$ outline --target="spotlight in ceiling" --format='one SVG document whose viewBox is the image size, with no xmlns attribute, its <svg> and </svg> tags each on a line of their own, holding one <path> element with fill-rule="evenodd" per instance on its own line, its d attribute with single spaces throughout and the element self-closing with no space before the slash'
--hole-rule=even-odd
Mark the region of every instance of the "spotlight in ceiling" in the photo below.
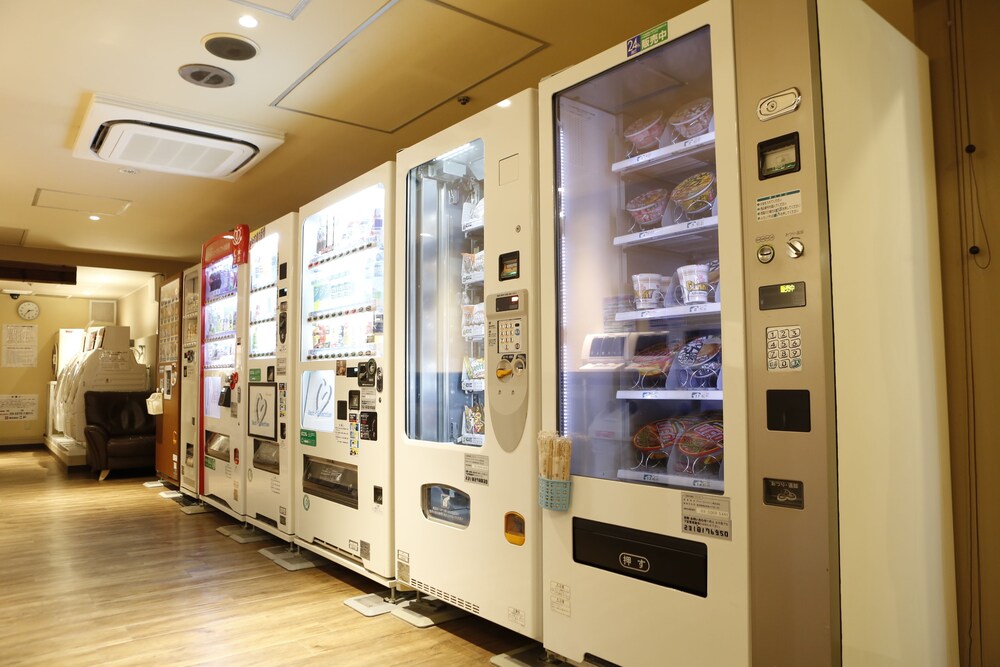
<svg viewBox="0 0 1000 667">
<path fill-rule="evenodd" d="M 88 215 L 90 221 L 100 221 L 101 219 L 101 217 L 97 215 L 90 215 L 89 217 Z"/>
<path fill-rule="evenodd" d="M 257 27 L 258 23 L 257 19 L 250 15 L 244 15 L 239 18 L 238 22 L 241 26 L 247 28 L 253 28 Z"/>
<path fill-rule="evenodd" d="M 257 55 L 259 48 L 253 41 L 243 36 L 227 33 L 213 33 L 204 37 L 202 41 L 203 45 L 209 53 L 223 59 L 235 61 L 243 61 L 251 59 Z"/>
</svg>

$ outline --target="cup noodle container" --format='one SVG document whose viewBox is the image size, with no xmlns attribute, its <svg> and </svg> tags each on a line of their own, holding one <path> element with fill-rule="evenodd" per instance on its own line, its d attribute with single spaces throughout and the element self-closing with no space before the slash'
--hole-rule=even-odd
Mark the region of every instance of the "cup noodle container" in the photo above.
<svg viewBox="0 0 1000 667">
<path fill-rule="evenodd" d="M 712 100 L 706 96 L 694 100 L 681 107 L 670 116 L 669 123 L 675 132 L 686 139 L 701 135 L 708 130 L 712 119 Z"/>
<path fill-rule="evenodd" d="M 649 273 L 633 274 L 633 289 L 636 309 L 647 309 L 657 307 L 662 297 L 660 290 L 661 286 L 662 278 L 661 274 Z"/>
<path fill-rule="evenodd" d="M 679 267 L 677 271 L 679 283 L 681 287 L 683 300 L 685 304 L 707 303 L 709 286 L 708 279 L 708 266 L 704 264 L 692 264 Z"/>
</svg>

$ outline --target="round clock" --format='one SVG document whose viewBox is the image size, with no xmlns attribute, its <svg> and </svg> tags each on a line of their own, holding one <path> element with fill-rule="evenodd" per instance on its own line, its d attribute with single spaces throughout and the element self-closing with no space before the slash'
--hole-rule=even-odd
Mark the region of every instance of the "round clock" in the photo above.
<svg viewBox="0 0 1000 667">
<path fill-rule="evenodd" d="M 19 304 L 17 308 L 17 313 L 23 320 L 35 320 L 40 314 L 40 309 L 37 303 L 30 301 L 26 301 Z"/>
</svg>

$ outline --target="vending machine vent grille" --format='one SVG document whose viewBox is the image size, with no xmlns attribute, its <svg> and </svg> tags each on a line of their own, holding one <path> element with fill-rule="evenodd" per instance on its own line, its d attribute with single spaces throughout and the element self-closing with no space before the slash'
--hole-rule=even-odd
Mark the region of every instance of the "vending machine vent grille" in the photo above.
<svg viewBox="0 0 1000 667">
<path fill-rule="evenodd" d="M 446 592 L 415 579 L 411 579 L 409 586 L 424 593 L 431 595 L 442 601 L 479 616 L 480 612 L 478 605 Z"/>
</svg>

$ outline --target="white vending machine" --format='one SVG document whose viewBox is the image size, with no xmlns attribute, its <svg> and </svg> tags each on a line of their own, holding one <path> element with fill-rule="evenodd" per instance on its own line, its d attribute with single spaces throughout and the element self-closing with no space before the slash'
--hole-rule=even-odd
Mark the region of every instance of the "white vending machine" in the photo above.
<svg viewBox="0 0 1000 667">
<path fill-rule="evenodd" d="M 387 586 L 394 581 L 393 522 L 393 356 L 392 259 L 394 228 L 394 165 L 390 161 L 301 207 L 301 278 L 299 375 L 296 414 L 295 543 Z"/>
<path fill-rule="evenodd" d="M 405 223 L 405 240 L 397 244 L 396 316 L 403 333 L 395 338 L 399 380 L 396 385 L 396 574 L 400 583 L 532 638 L 541 638 L 541 525 L 537 501 L 536 446 L 540 368 L 537 275 L 537 92 L 529 89 L 397 154 L 397 218 Z"/>
<path fill-rule="evenodd" d="M 197 501 L 199 494 L 202 462 L 201 453 L 201 385 L 200 377 L 201 339 L 201 264 L 185 269 L 182 278 L 181 366 L 180 373 L 181 396 L 180 423 L 180 479 L 179 490 L 185 495 Z"/>
<path fill-rule="evenodd" d="M 242 521 L 246 513 L 245 485 L 247 461 L 245 414 L 246 373 L 244 359 L 243 336 L 247 326 L 247 308 L 248 272 L 247 268 L 249 231 L 246 225 L 238 225 L 232 230 L 208 241 L 203 245 L 201 267 L 202 307 L 201 402 L 202 426 L 200 436 L 202 457 L 200 498 L 208 504 Z"/>
<path fill-rule="evenodd" d="M 568 504 L 544 509 L 544 647 L 571 660 L 628 665 L 957 665 L 939 270 L 937 255 L 926 58 L 859 0 L 712 0 L 546 80 L 540 86 L 543 427 L 573 440 Z"/>
<path fill-rule="evenodd" d="M 290 542 L 294 530 L 293 515 L 293 474 L 291 422 L 295 404 L 296 305 L 293 286 L 295 271 L 298 221 L 296 213 L 290 213 L 251 233 L 249 244 L 249 280 L 247 329 L 242 333 L 246 341 L 247 367 L 246 442 L 249 459 L 246 474 L 246 522 Z"/>
</svg>

